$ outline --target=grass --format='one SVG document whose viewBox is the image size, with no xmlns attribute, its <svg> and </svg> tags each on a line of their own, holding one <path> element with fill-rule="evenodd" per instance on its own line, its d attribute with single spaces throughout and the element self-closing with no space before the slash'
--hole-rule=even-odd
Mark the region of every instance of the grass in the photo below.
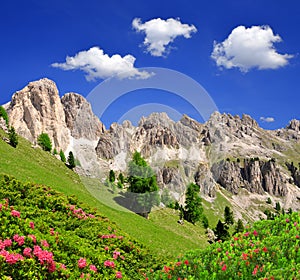
<svg viewBox="0 0 300 280">
<path fill-rule="evenodd" d="M 1 139 L 8 136 L 0 129 L 0 174 L 8 174 L 23 182 L 33 182 L 39 184 L 48 186 L 67 195 L 74 195 L 81 201 L 94 208 L 97 208 L 103 215 L 108 217 L 112 221 L 116 222 L 120 228 L 134 238 L 147 246 L 152 253 L 171 258 L 175 257 L 188 250 L 198 248 L 202 248 L 207 245 L 204 234 L 204 230 L 198 226 L 194 226 L 188 223 L 181 227 L 177 222 L 179 216 L 174 214 L 167 209 L 165 210 L 153 211 L 148 220 L 128 211 L 115 203 L 113 199 L 114 195 L 100 185 L 101 182 L 80 178 L 77 174 L 70 170 L 59 160 L 49 153 L 45 152 L 38 148 L 32 148 L 31 143 L 19 136 L 19 144 L 17 148 L 13 148 Z"/>
</svg>

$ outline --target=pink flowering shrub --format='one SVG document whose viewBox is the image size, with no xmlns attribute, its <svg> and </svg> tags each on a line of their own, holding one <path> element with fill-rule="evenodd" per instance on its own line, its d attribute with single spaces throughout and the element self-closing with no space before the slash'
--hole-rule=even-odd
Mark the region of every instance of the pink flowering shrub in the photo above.
<svg viewBox="0 0 300 280">
<path fill-rule="evenodd" d="M 130 239 L 108 220 L 84 205 L 80 205 L 74 197 L 69 198 L 53 191 L 49 188 L 30 184 L 23 184 L 4 175 L 0 183 L 0 279 L 20 279 L 24 280 L 41 279 L 109 279 L 143 279 L 142 275 L 146 268 L 157 267 L 158 262 L 138 244 Z M 22 200 L 17 198 L 22 196 Z"/>
</svg>

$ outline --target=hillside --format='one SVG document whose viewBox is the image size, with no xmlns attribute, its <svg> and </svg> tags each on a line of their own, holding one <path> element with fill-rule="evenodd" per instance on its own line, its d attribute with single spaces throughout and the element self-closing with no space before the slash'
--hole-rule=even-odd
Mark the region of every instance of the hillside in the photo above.
<svg viewBox="0 0 300 280">
<path fill-rule="evenodd" d="M 0 177 L 0 219 L 1 223 L 0 232 L 0 273 L 1 279 L 77 279 L 81 278 L 88 279 L 114 279 L 118 278 L 127 279 L 141 279 L 146 271 L 151 268 L 155 268 L 162 260 L 153 255 L 143 246 L 131 238 L 115 224 L 104 217 L 97 211 L 81 203 L 74 197 L 69 197 L 48 187 L 28 183 L 24 184 L 6 175 Z"/>
<path fill-rule="evenodd" d="M 155 254 L 163 256 L 171 256 L 175 257 L 182 253 L 195 247 L 202 248 L 207 246 L 206 238 L 204 234 L 204 229 L 199 226 L 194 226 L 188 223 L 183 227 L 177 223 L 178 218 L 178 214 L 166 210 L 154 211 L 150 220 L 146 220 L 137 215 L 120 208 L 110 207 L 107 204 L 100 201 L 110 194 L 105 187 L 101 188 L 99 181 L 92 180 L 93 186 L 96 190 L 91 194 L 82 182 L 86 183 L 87 179 L 81 178 L 74 172 L 70 170 L 59 160 L 49 153 L 43 151 L 39 148 L 33 148 L 30 142 L 19 136 L 19 144 L 16 149 L 7 144 L 7 143 L 1 139 L 7 137 L 6 133 L 0 129 L 0 152 L 1 156 L 0 167 L 0 174 L 6 174 L 14 177 L 23 182 L 32 182 L 50 187 L 58 191 L 67 195 L 73 195 L 90 207 L 98 209 L 102 215 L 117 223 L 119 227 L 132 237 L 144 244 Z"/>
</svg>

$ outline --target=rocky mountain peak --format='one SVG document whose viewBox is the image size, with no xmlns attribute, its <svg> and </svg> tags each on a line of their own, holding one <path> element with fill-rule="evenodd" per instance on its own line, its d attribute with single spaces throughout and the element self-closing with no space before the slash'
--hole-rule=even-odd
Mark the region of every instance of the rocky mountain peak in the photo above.
<svg viewBox="0 0 300 280">
<path fill-rule="evenodd" d="M 169 116 L 164 112 L 160 113 L 153 113 L 151 114 L 147 117 L 142 117 L 139 122 L 138 126 L 141 127 L 146 127 L 144 128 L 158 126 L 168 128 L 172 127 L 174 124 L 174 122 L 171 118 L 170 120 Z"/>
<path fill-rule="evenodd" d="M 297 131 L 295 132 L 300 132 L 300 120 L 293 119 L 293 121 L 292 119 L 286 128 L 292 130 Z"/>
<path fill-rule="evenodd" d="M 184 114 L 182 118 L 181 118 L 179 122 L 184 125 L 198 132 L 202 132 L 203 128 L 203 125 L 195 120 L 191 118 L 185 114 Z"/>
<path fill-rule="evenodd" d="M 31 82 L 21 90 L 16 92 L 12 97 L 12 99 L 7 109 L 11 121 L 11 125 L 15 127 L 16 131 L 22 136 L 35 143 L 39 134 L 43 132 L 48 133 L 53 142 L 54 146 L 58 149 L 66 149 L 70 141 L 70 134 L 65 121 L 65 115 L 56 84 L 52 81 L 46 78 L 33 82 Z"/>
</svg>

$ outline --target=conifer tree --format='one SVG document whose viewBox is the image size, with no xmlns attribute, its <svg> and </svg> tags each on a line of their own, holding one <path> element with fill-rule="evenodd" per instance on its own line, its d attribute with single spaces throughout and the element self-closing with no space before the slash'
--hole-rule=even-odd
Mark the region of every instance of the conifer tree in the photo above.
<svg viewBox="0 0 300 280">
<path fill-rule="evenodd" d="M 233 225 L 234 223 L 234 221 L 233 212 L 231 211 L 229 206 L 225 206 L 224 213 L 224 219 L 226 224 L 229 225 Z"/>
<path fill-rule="evenodd" d="M 9 130 L 9 142 L 12 147 L 16 148 L 18 144 L 18 136 L 13 126 L 11 126 Z"/>
<path fill-rule="evenodd" d="M 75 163 L 75 159 L 73 154 L 71 150 L 69 153 L 68 160 L 68 167 L 71 169 L 75 168 L 76 164 Z"/>
<path fill-rule="evenodd" d="M 188 185 L 186 193 L 186 197 L 184 211 L 184 216 L 186 220 L 194 224 L 201 219 L 201 217 L 203 213 L 202 201 L 199 195 L 200 190 L 199 186 L 193 183 L 192 183 Z"/>
</svg>

